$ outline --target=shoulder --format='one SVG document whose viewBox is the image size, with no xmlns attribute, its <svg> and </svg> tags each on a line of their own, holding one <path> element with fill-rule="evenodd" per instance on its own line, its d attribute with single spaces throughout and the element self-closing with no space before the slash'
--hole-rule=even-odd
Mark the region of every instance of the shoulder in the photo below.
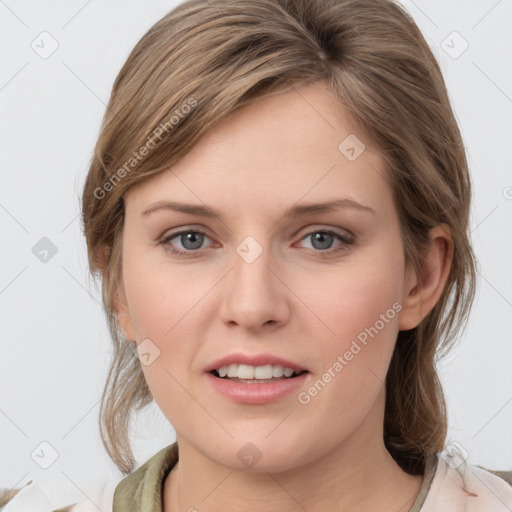
<svg viewBox="0 0 512 512">
<path fill-rule="evenodd" d="M 88 499 L 56 507 L 54 502 L 52 504 L 39 485 L 31 480 L 23 487 L 12 489 L 0 489 L 0 512 L 99 512 L 126 512 L 130 510 L 143 510 L 147 512 L 158 511 L 161 498 L 161 485 L 168 473 L 176 463 L 178 459 L 178 448 L 176 442 L 159 451 L 137 469 L 123 478 L 99 483 L 94 492 L 87 495 Z"/>
<path fill-rule="evenodd" d="M 50 502 L 38 484 L 30 480 L 23 487 L 11 489 L 0 489 L 0 512 L 13 512 L 42 511 L 61 512 L 71 512 L 75 504 L 72 504 L 52 510 Z"/>
<path fill-rule="evenodd" d="M 477 465 L 472 465 L 459 458 L 449 458 L 437 453 L 437 468 L 428 493 L 420 512 L 434 512 L 447 509 L 454 512 L 462 511 L 469 512 L 509 512 L 512 508 L 512 487 L 506 479 L 511 477 L 511 472 L 492 471 Z"/>
<path fill-rule="evenodd" d="M 48 497 L 43 491 L 40 485 L 31 480 L 22 487 L 13 489 L 0 489 L 0 512 L 98 512 L 98 507 L 103 512 L 111 512 L 114 491 L 119 480 L 112 480 L 101 484 L 96 488 L 95 492 L 89 492 L 87 501 L 77 501 L 62 505 L 62 503 L 52 503 Z"/>
</svg>

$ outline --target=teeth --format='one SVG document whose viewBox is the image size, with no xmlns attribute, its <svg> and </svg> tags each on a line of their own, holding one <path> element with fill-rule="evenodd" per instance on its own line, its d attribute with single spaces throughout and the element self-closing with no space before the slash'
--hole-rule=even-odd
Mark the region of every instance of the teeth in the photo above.
<svg viewBox="0 0 512 512">
<path fill-rule="evenodd" d="M 228 370 L 227 375 L 229 377 L 238 377 L 238 365 L 234 364 L 228 366 Z"/>
<path fill-rule="evenodd" d="M 301 370 L 295 370 L 291 368 L 286 368 L 281 365 L 268 365 L 255 367 L 250 365 L 242 364 L 233 364 L 229 365 L 223 366 L 216 370 L 220 377 L 236 378 L 248 380 L 265 380 L 273 378 L 290 377 L 294 374 L 299 374 Z"/>
<path fill-rule="evenodd" d="M 276 366 L 272 366 L 272 377 L 280 377 L 284 375 L 284 367 L 280 365 L 274 365 Z"/>
<path fill-rule="evenodd" d="M 269 379 L 273 377 L 273 372 L 272 365 L 266 365 L 264 366 L 255 367 L 254 370 L 254 375 L 256 379 Z"/>
<path fill-rule="evenodd" d="M 294 370 L 289 368 L 285 368 L 283 373 L 284 373 L 285 378 L 286 377 L 290 377 L 294 372 Z"/>
<path fill-rule="evenodd" d="M 238 368 L 238 378 L 243 379 L 254 379 L 255 368 L 252 366 L 241 364 Z"/>
</svg>

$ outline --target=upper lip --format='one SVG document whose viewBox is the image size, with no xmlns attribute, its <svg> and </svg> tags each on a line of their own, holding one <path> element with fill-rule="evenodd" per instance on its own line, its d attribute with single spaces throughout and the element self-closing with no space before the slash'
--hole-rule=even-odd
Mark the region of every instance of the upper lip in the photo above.
<svg viewBox="0 0 512 512">
<path fill-rule="evenodd" d="M 271 354 L 254 354 L 234 353 L 221 358 L 212 363 L 205 368 L 205 372 L 210 372 L 223 366 L 227 366 L 231 364 L 244 364 L 253 366 L 280 365 L 284 367 L 302 371 L 308 371 L 297 363 Z"/>
</svg>

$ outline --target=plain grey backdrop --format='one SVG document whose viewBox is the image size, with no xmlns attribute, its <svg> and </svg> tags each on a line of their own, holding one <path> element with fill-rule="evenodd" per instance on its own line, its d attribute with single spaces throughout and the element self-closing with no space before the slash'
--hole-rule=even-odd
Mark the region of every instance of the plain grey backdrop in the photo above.
<svg viewBox="0 0 512 512">
<path fill-rule="evenodd" d="M 20 1 L 0 0 L 1 65 L 0 70 L 1 165 L 0 178 L 0 309 L 1 319 L 0 487 L 22 487 L 29 479 L 39 482 L 51 500 L 64 503 L 87 499 L 102 481 L 121 477 L 101 445 L 98 427 L 99 402 L 110 356 L 110 343 L 97 288 L 89 282 L 85 246 L 80 224 L 78 200 L 113 81 L 133 46 L 148 29 L 179 2 L 159 0 L 147 2 L 112 0 Z M 512 469 L 512 157 L 512 71 L 510 66 L 512 15 L 511 0 L 403 0 L 403 4 L 414 17 L 441 65 L 467 150 L 474 187 L 470 232 L 480 266 L 478 290 L 469 324 L 457 347 L 440 366 L 449 412 L 448 443 L 456 442 L 468 452 L 469 462 L 495 469 Z M 173 429 L 154 403 L 133 421 L 133 447 L 139 465 L 175 439 Z"/>
</svg>

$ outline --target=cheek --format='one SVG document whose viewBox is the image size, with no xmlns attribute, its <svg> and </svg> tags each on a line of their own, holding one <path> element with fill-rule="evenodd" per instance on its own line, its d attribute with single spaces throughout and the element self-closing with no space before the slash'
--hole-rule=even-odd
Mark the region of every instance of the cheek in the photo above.
<svg viewBox="0 0 512 512">
<path fill-rule="evenodd" d="M 404 267 L 404 263 L 399 244 L 397 249 L 392 245 L 376 244 L 374 249 L 360 256 L 349 259 L 336 266 L 329 267 L 306 278 L 300 275 L 292 286 L 307 307 L 303 307 L 304 319 L 308 318 L 317 323 L 317 338 L 323 339 L 328 347 L 347 348 L 352 340 L 362 333 L 360 337 L 364 339 L 366 330 L 376 326 L 383 336 L 395 340 L 398 323 L 398 312 L 401 308 Z"/>
<path fill-rule="evenodd" d="M 187 323 L 195 304 L 203 298 L 211 285 L 203 279 L 198 279 L 191 266 L 185 264 L 180 267 L 165 261 L 166 256 L 163 250 L 143 250 L 135 246 L 130 250 L 129 244 L 125 248 L 129 256 L 124 260 L 123 269 L 123 279 L 130 313 L 138 340 L 149 338 L 158 345 L 162 345 L 172 338 L 174 333 Z"/>
<path fill-rule="evenodd" d="M 200 345 L 198 323 L 193 321 L 201 310 L 200 298 L 205 295 L 205 287 L 188 276 L 186 270 L 181 272 L 170 271 L 170 266 L 160 265 L 141 265 L 140 260 L 137 266 L 125 265 L 125 289 L 137 341 L 140 345 L 138 349 L 141 366 L 146 382 L 156 403 L 160 406 L 173 426 L 178 429 L 182 426 L 180 412 L 187 411 L 196 416 L 200 416 L 202 412 L 193 409 L 195 405 L 186 391 L 189 387 L 187 371 Z M 192 432 L 196 424 L 187 422 L 184 426 Z M 149 361 L 144 359 L 144 353 L 149 353 Z"/>
<path fill-rule="evenodd" d="M 172 401 L 174 410 L 180 410 L 181 405 L 187 407 L 189 398 L 178 383 L 185 381 L 190 364 L 201 345 L 201 339 L 205 324 L 204 300 L 209 290 L 216 284 L 212 276 L 199 278 L 191 267 L 171 265 L 162 260 L 148 257 L 148 253 L 134 247 L 130 250 L 125 251 L 131 256 L 124 260 L 123 271 L 124 285 L 131 318 L 137 341 L 140 346 L 139 353 L 149 352 L 151 360 L 150 364 L 142 364 L 142 370 L 157 403 Z"/>
<path fill-rule="evenodd" d="M 315 338 L 318 363 L 315 380 L 299 398 L 299 402 L 320 416 L 330 416 L 333 412 L 347 419 L 347 411 L 351 411 L 352 420 L 356 423 L 368 412 L 383 385 L 398 332 L 398 315 L 401 309 L 401 289 L 403 277 L 403 261 L 398 244 L 399 251 L 390 246 L 382 246 L 346 266 L 340 266 L 338 270 L 330 269 L 330 280 L 316 275 L 317 288 L 311 282 L 302 288 L 307 297 L 304 302 L 312 305 L 317 318 L 322 318 L 321 332 L 326 334 Z M 318 283 L 324 283 L 322 291 L 318 288 Z"/>
</svg>

